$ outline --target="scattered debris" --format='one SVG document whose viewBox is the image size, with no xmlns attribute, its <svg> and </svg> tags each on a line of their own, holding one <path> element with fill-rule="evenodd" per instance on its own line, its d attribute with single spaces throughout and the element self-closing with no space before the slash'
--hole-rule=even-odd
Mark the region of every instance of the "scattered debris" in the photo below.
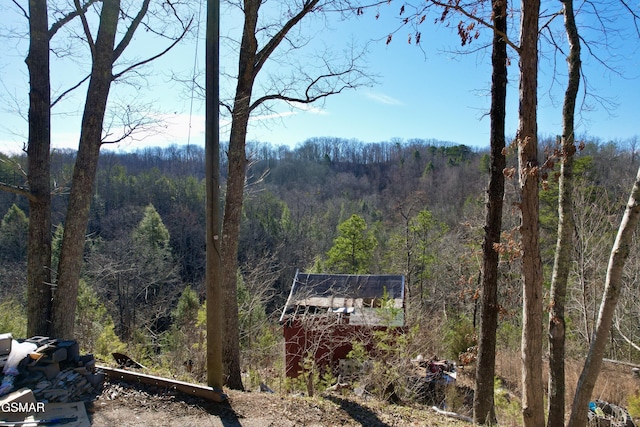
<svg viewBox="0 0 640 427">
<path fill-rule="evenodd" d="M 0 408 L 3 408 L 1 413 L 3 422 L 8 422 L 21 421 L 30 416 L 38 412 L 42 407 L 37 405 L 38 404 L 33 393 L 30 389 L 24 388 L 10 393 L 0 398 Z M 13 408 L 13 411 L 5 411 L 4 408 Z"/>
<path fill-rule="evenodd" d="M 596 400 L 589 403 L 588 424 L 589 427 L 636 427 L 631 416 L 625 408 L 600 400 Z"/>
<path fill-rule="evenodd" d="M 67 402 L 92 400 L 99 391 L 104 380 L 104 374 L 96 371 L 94 358 L 91 354 L 80 356 L 78 342 L 71 340 L 65 340 L 51 339 L 47 337 L 36 336 L 18 343 L 19 349 L 17 355 L 20 367 L 13 383 L 16 388 L 25 387 L 31 389 L 38 401 L 51 402 Z M 28 355 L 23 352 L 24 348 L 36 349 Z M 15 351 L 13 346 L 7 362 L 9 362 Z"/>
<path fill-rule="evenodd" d="M 268 386 L 262 382 L 261 382 L 259 386 L 259 391 L 261 392 L 270 393 L 274 393 L 274 391 Z"/>
<path fill-rule="evenodd" d="M 412 360 L 416 368 L 416 375 L 413 379 L 414 383 L 414 389 L 419 399 L 428 404 L 439 406 L 443 406 L 446 396 L 446 387 L 451 384 L 455 384 L 457 376 L 455 363 L 446 360 L 442 360 L 435 356 L 430 359 L 425 359 L 421 354 L 417 358 Z"/>
<path fill-rule="evenodd" d="M 4 360 L 3 371 L 4 377 L 0 386 L 0 396 L 3 396 L 14 389 L 14 384 L 16 377 L 20 374 L 19 370 L 20 366 L 30 353 L 34 352 L 38 346 L 34 343 L 26 342 L 21 343 L 9 337 L 4 337 L 11 340 L 8 347 L 9 351 L 7 358 Z"/>
<path fill-rule="evenodd" d="M 328 391 L 334 391 L 339 392 L 344 389 L 350 389 L 351 387 L 350 383 L 341 381 L 341 377 L 339 376 L 337 381 L 335 385 L 330 386 L 325 390 Z"/>
<path fill-rule="evenodd" d="M 0 425 L 4 422 L 18 422 L 18 425 L 48 425 L 68 416 L 53 416 L 44 413 L 54 402 L 61 403 L 93 401 L 101 390 L 105 375 L 96 371 L 94 358 L 91 354 L 80 356 L 78 343 L 73 340 L 60 340 L 47 337 L 37 336 L 24 340 L 16 340 L 9 334 L 1 334 L 0 339 L 0 366 L 4 375 L 0 392 L 3 402 L 16 402 L 18 410 L 14 412 L 1 414 Z M 31 410 L 35 405 L 40 405 L 37 411 Z M 68 424 L 75 426 L 89 424 L 83 423 Z"/>
<path fill-rule="evenodd" d="M 146 367 L 130 358 L 130 357 L 124 354 L 120 353 L 111 353 L 114 359 L 118 365 L 119 368 L 127 368 L 142 369 L 146 369 Z"/>
</svg>

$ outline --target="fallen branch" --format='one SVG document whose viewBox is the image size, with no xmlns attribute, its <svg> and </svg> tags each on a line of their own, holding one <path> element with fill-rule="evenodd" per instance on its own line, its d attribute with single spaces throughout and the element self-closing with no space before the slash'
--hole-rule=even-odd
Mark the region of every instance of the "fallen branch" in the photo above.
<svg viewBox="0 0 640 427">
<path fill-rule="evenodd" d="M 640 365 L 628 362 L 620 361 L 611 359 L 603 358 L 603 362 L 607 362 L 609 363 L 627 366 L 635 368 L 640 368 Z"/>
<path fill-rule="evenodd" d="M 468 417 L 454 412 L 446 411 L 440 409 L 435 406 L 432 406 L 431 409 L 441 415 L 471 423 L 473 423 L 472 419 Z"/>
</svg>

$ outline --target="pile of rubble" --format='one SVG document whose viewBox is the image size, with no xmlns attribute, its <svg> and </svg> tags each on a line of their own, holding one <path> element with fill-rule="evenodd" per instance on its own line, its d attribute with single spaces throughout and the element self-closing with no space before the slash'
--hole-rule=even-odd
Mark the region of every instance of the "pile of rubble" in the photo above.
<svg viewBox="0 0 640 427">
<path fill-rule="evenodd" d="M 596 400 L 589 403 L 588 421 L 587 426 L 590 427 L 635 427 L 633 420 L 628 411 L 624 408 L 608 402 L 600 400 Z"/>
<path fill-rule="evenodd" d="M 38 336 L 23 340 L 14 340 L 10 334 L 1 334 L 0 339 L 0 368 L 4 374 L 3 382 L 4 388 L 0 386 L 0 396 L 12 390 L 30 389 L 36 400 L 44 402 L 72 402 L 93 400 L 100 392 L 105 377 L 104 373 L 97 372 L 93 355 L 80 355 L 78 342 L 71 340 L 61 340 Z"/>
</svg>

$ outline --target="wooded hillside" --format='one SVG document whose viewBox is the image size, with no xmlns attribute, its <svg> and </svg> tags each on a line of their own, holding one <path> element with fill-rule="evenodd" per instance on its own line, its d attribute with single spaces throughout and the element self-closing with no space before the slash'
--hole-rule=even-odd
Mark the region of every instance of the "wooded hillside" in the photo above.
<svg viewBox="0 0 640 427">
<path fill-rule="evenodd" d="M 296 270 L 317 272 L 402 274 L 406 276 L 408 323 L 441 332 L 441 340 L 431 341 L 424 351 L 452 356 L 472 345 L 481 265 L 480 249 L 488 172 L 488 151 L 427 140 L 395 141 L 372 143 L 332 138 L 314 138 L 293 148 L 254 143 L 251 150 L 240 244 L 240 303 L 243 349 L 247 358 L 266 328 L 273 328 Z M 204 196 L 204 150 L 195 146 L 173 147 L 125 153 L 102 152 L 87 237 L 77 328 L 87 348 L 98 345 L 99 336 L 112 318 L 114 331 L 122 341 L 142 345 L 148 357 L 175 346 L 167 336 L 178 327 L 194 323 L 197 311 L 204 298 L 205 231 Z M 567 302 L 568 355 L 584 354 L 592 334 L 604 282 L 607 260 L 638 160 L 632 144 L 586 142 L 576 158 L 575 212 L 576 244 Z M 28 202 L 9 192 L 0 192 L 0 213 L 3 217 L 0 236 L 0 329 L 11 329 L 20 336 L 25 302 L 25 270 Z M 517 349 L 520 343 L 521 287 L 517 236 L 516 183 L 511 176 L 507 181 L 499 292 L 501 304 L 499 345 Z M 628 341 L 638 341 L 640 309 L 633 292 L 640 269 L 638 257 L 631 257 L 626 268 L 626 279 L 608 357 L 638 362 L 640 355 Z M 54 265 L 60 237 L 75 152 L 54 150 L 52 158 L 54 246 Z M 557 186 L 554 169 L 549 170 L 541 195 L 541 236 L 545 281 L 549 280 L 555 244 Z M 25 156 L 1 156 L 0 182 L 16 185 L 24 184 Z M 337 238 L 356 235 L 368 242 L 356 266 L 335 261 L 341 256 Z M 515 155 L 510 149 L 508 163 L 515 163 Z M 546 153 L 552 153 L 553 142 L 548 140 Z"/>
</svg>

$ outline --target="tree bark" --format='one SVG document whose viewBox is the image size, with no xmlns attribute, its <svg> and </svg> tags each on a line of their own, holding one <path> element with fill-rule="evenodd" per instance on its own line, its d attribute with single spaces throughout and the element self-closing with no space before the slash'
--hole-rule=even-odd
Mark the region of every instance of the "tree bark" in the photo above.
<svg viewBox="0 0 640 427">
<path fill-rule="evenodd" d="M 301 21 L 306 15 L 314 10 L 319 0 L 304 1 L 300 10 L 283 24 L 279 31 L 259 50 L 256 35 L 259 8 L 263 3 L 259 0 L 245 0 L 243 9 L 245 17 L 239 59 L 238 77 L 233 107 L 228 156 L 228 175 L 222 232 L 223 300 L 225 309 L 223 347 L 223 361 L 227 387 L 243 390 L 240 374 L 239 331 L 237 294 L 238 244 L 245 181 L 248 162 L 245 154 L 247 128 L 251 111 L 265 101 L 279 99 L 291 101 L 309 102 L 339 91 L 335 91 L 310 99 L 297 99 L 278 94 L 266 95 L 252 103 L 253 86 L 256 77 L 272 53 L 286 37 L 289 31 Z"/>
<path fill-rule="evenodd" d="M 102 129 L 110 86 L 113 79 L 112 72 L 114 57 L 114 49 L 120 6 L 120 0 L 104 0 L 101 11 L 99 27 L 94 49 L 92 49 L 93 60 L 90 80 L 85 103 L 79 146 L 72 179 L 72 185 L 67 212 L 58 270 L 57 285 L 53 301 L 52 335 L 65 340 L 73 337 L 77 293 L 83 258 L 85 236 L 101 144 Z"/>
<path fill-rule="evenodd" d="M 565 420 L 565 367 L 564 363 L 565 349 L 565 310 L 567 282 L 570 269 L 572 246 L 572 238 L 574 229 L 572 192 L 573 188 L 573 157 L 576 150 L 575 146 L 574 129 L 575 106 L 580 80 L 580 41 L 575 21 L 572 0 L 563 0 L 565 27 L 570 48 L 569 55 L 567 59 L 569 76 L 563 107 L 563 128 L 559 184 L 557 241 L 551 285 L 549 321 L 549 358 L 548 427 L 563 427 Z"/>
<path fill-rule="evenodd" d="M 29 127 L 28 146 L 27 150 L 29 191 L 32 196 L 29 200 L 29 219 L 27 269 L 27 336 L 43 335 L 47 336 L 49 332 L 51 308 L 51 221 L 50 154 L 51 129 L 50 122 L 50 76 L 47 2 L 43 0 L 29 0 L 30 47 L 26 61 L 30 77 L 29 112 L 28 117 Z"/>
<path fill-rule="evenodd" d="M 585 364 L 577 385 L 570 416 L 568 427 L 580 427 L 585 426 L 587 422 L 588 404 L 601 368 L 603 356 L 611 329 L 613 317 L 619 297 L 621 287 L 623 268 L 629 254 L 633 236 L 640 218 L 640 170 L 639 168 L 627 205 L 610 257 L 605 282 L 605 289 L 599 312 L 594 338 L 591 343 Z"/>
<path fill-rule="evenodd" d="M 519 110 L 519 125 L 517 135 L 521 200 L 521 223 L 520 230 L 522 241 L 523 300 L 522 367 L 522 405 L 523 423 L 525 427 L 541 427 L 545 425 L 545 418 L 543 402 L 544 389 L 542 379 L 542 337 L 543 333 L 542 302 L 542 267 L 539 244 L 539 216 L 538 179 L 539 175 L 537 131 L 537 79 L 538 57 L 538 21 L 540 6 L 540 0 L 522 0 L 521 7 Z"/>
<path fill-rule="evenodd" d="M 256 36 L 257 23 L 260 0 L 245 0 L 244 5 L 245 18 L 240 52 L 238 78 L 232 116 L 228 155 L 228 175 L 222 234 L 223 297 L 224 303 L 223 363 L 226 385 L 233 389 L 243 390 L 240 367 L 238 306 L 237 298 L 238 240 L 239 234 L 247 166 L 246 151 L 246 139 L 250 110 L 251 97 L 256 73 L 255 66 L 258 47 Z"/>
<path fill-rule="evenodd" d="M 473 409 L 474 423 L 493 425 L 497 423 L 494 404 L 494 386 L 497 324 L 499 311 L 498 292 L 498 270 L 499 254 L 495 246 L 500 243 L 504 190 L 506 159 L 503 151 L 505 147 L 505 126 L 507 79 L 507 44 L 503 37 L 494 31 L 493 40 L 491 106 L 490 112 L 491 126 L 490 141 L 491 163 L 483 249 L 482 304 Z M 492 4 L 495 28 L 504 34 L 507 30 L 506 0 L 493 0 Z"/>
</svg>

